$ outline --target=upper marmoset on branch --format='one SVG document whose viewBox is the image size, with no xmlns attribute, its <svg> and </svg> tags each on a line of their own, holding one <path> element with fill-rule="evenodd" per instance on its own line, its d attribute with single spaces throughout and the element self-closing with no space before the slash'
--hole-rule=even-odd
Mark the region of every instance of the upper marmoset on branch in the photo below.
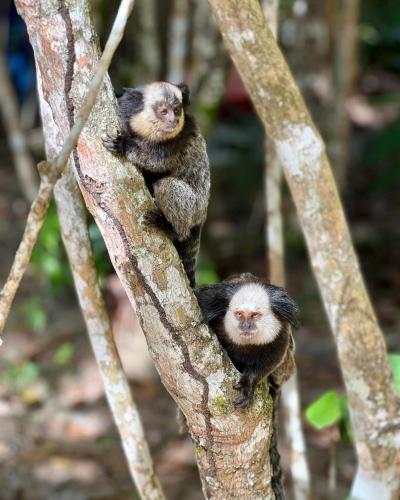
<svg viewBox="0 0 400 500">
<path fill-rule="evenodd" d="M 121 129 L 114 135 L 110 135 L 102 141 L 106 148 L 114 154 L 126 157 L 142 172 L 147 186 L 161 214 L 147 214 L 145 220 L 166 230 L 174 242 L 192 287 L 195 283 L 194 273 L 199 249 L 201 230 L 206 218 L 209 197 L 210 183 L 209 164 L 205 141 L 196 123 L 187 111 L 189 104 L 189 89 L 185 84 L 175 85 L 165 82 L 153 82 L 153 83 L 132 89 L 124 89 L 124 93 L 118 100 Z"/>
<path fill-rule="evenodd" d="M 204 320 L 211 326 L 234 365 L 242 374 L 239 383 L 234 387 L 241 391 L 241 395 L 234 403 L 236 407 L 245 408 L 252 403 L 256 386 L 261 379 L 272 375 L 280 367 L 287 357 L 288 350 L 292 348 L 289 324 L 295 327 L 299 326 L 299 310 L 297 306 L 284 289 L 270 284 L 264 280 L 256 277 L 249 273 L 245 273 L 216 284 L 203 287 L 195 290 Z M 291 363 L 282 379 L 288 378 L 293 368 Z M 269 381 L 274 383 L 273 379 Z"/>
</svg>

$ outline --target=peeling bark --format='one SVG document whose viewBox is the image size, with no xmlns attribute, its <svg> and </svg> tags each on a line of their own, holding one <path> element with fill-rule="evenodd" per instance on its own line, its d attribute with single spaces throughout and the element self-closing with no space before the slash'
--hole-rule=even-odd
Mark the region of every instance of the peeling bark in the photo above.
<svg viewBox="0 0 400 500">
<path fill-rule="evenodd" d="M 281 204 L 282 184 L 282 169 L 271 141 L 266 138 L 265 167 L 264 177 L 265 181 L 266 211 L 267 259 L 269 263 L 269 274 L 271 282 L 282 287 L 286 286 L 284 252 L 283 217 Z M 295 500 L 308 500 L 311 496 L 310 474 L 306 457 L 305 441 L 301 421 L 301 411 L 296 370 L 289 379 L 281 388 L 281 407 L 283 411 L 283 419 L 286 438 L 288 443 L 290 459 L 290 469 Z M 262 0 L 262 6 L 264 15 L 273 35 L 277 40 L 279 0 Z"/>
<path fill-rule="evenodd" d="M 273 142 L 294 199 L 308 247 L 310 258 L 337 345 L 341 367 L 348 396 L 359 467 L 352 494 L 354 498 L 369 498 L 359 485 L 368 481 L 376 486 L 375 491 L 379 491 L 379 498 L 392 499 L 398 498 L 400 491 L 400 426 L 399 403 L 388 364 L 385 341 L 376 319 L 359 267 L 344 214 L 322 140 L 315 127 L 274 38 L 266 25 L 258 0 L 209 0 L 228 48 L 269 136 Z"/>
<path fill-rule="evenodd" d="M 80 137 L 74 158 L 74 169 L 86 203 L 93 215 L 104 237 L 111 259 L 131 302 L 135 307 L 148 343 L 149 349 L 164 384 L 185 415 L 193 439 L 205 496 L 209 498 L 256 499 L 271 498 L 269 458 L 268 454 L 271 426 L 271 398 L 262 394 L 265 384 L 258 390 L 255 405 L 245 412 L 234 410 L 232 403 L 235 396 L 232 386 L 239 377 L 217 340 L 200 321 L 200 311 L 191 291 L 174 247 L 164 234 L 142 224 L 142 216 L 154 205 L 144 185 L 143 178 L 133 166 L 110 155 L 102 145 L 101 136 L 113 126 L 117 127 L 114 96 L 110 82 L 107 78 L 87 124 Z M 69 129 L 71 120 L 71 108 L 69 99 L 77 110 L 91 78 L 98 57 L 96 36 L 89 18 L 88 3 L 83 0 L 65 0 L 65 12 L 59 13 L 60 0 L 17 0 L 16 4 L 27 25 L 34 51 L 41 90 L 49 112 L 57 126 L 52 133 L 64 137 Z"/>
</svg>

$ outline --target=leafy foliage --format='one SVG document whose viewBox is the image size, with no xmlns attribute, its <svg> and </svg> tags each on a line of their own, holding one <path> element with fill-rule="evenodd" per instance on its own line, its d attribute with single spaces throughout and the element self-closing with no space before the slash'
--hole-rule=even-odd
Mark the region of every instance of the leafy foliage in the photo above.
<svg viewBox="0 0 400 500">
<path fill-rule="evenodd" d="M 365 159 L 363 163 L 365 168 L 371 168 L 378 164 L 382 164 L 382 170 L 378 176 L 374 178 L 373 183 L 369 188 L 374 191 L 385 191 L 396 185 L 398 186 L 400 181 L 400 151 L 398 145 L 398 139 L 400 135 L 400 120 L 397 120 L 390 124 L 383 129 L 375 133 L 370 139 L 366 147 L 365 154 Z"/>
<path fill-rule="evenodd" d="M 38 241 L 33 251 L 31 263 L 36 272 L 45 276 L 48 280 L 51 289 L 54 293 L 64 287 L 72 287 L 73 283 L 71 274 L 67 260 L 66 254 L 62 243 L 59 220 L 54 203 L 52 203 L 49 208 L 47 215 L 40 233 Z"/>
<path fill-rule="evenodd" d="M 27 321 L 30 327 L 34 332 L 39 333 L 43 332 L 47 324 L 47 316 L 46 311 L 41 301 L 36 297 L 31 297 L 24 302 L 22 309 L 23 314 Z"/>
<path fill-rule="evenodd" d="M 36 380 L 39 376 L 40 371 L 39 366 L 35 363 L 29 361 L 22 364 L 11 364 L 6 368 L 5 373 L 5 380 L 10 386 L 15 387 L 18 391 L 23 389 Z"/>
<path fill-rule="evenodd" d="M 73 288 L 73 280 L 65 250 L 63 245 L 59 221 L 56 209 L 53 202 L 49 208 L 46 218 L 40 233 L 38 241 L 34 249 L 31 262 L 33 267 L 38 274 L 44 275 L 47 279 L 52 292 L 57 292 L 64 288 Z M 96 224 L 92 220 L 89 225 L 89 233 L 95 258 L 96 266 L 101 279 L 112 269 L 104 241 Z M 38 316 L 38 310 L 34 313 Z"/>
<path fill-rule="evenodd" d="M 74 353 L 74 347 L 72 343 L 68 342 L 67 342 L 65 343 L 64 343 L 58 348 L 53 356 L 53 360 L 55 364 L 62 365 L 66 365 L 71 359 Z"/>
<path fill-rule="evenodd" d="M 341 410 L 339 397 L 336 391 L 332 390 L 325 393 L 310 405 L 307 407 L 305 414 L 309 423 L 319 430 L 321 430 L 329 426 L 339 422 L 342 415 Z"/>
<path fill-rule="evenodd" d="M 341 432 L 341 437 L 343 441 L 352 441 L 351 426 L 347 395 L 339 395 L 334 389 L 326 392 L 306 408 L 305 412 L 305 416 L 307 420 L 312 426 L 318 430 L 322 430 L 334 424 L 338 424 Z M 400 354 L 390 354 L 388 357 L 395 385 L 399 395 L 400 395 Z"/>
<path fill-rule="evenodd" d="M 397 390 L 400 396 L 400 355 L 398 354 L 390 354 L 389 357 L 389 362 L 393 375 L 394 382 Z"/>
</svg>

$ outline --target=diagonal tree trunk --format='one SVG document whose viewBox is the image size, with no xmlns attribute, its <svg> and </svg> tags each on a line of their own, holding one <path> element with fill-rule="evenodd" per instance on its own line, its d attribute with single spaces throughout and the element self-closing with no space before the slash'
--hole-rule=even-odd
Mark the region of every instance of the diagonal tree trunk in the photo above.
<svg viewBox="0 0 400 500">
<path fill-rule="evenodd" d="M 129 473 L 134 481 L 141 498 L 148 499 L 161 500 L 165 498 L 158 479 L 154 472 L 153 465 L 138 410 L 133 400 L 128 381 L 122 367 L 114 339 L 109 318 L 100 287 L 94 261 L 87 224 L 85 207 L 72 171 L 68 168 L 67 172 L 56 184 L 54 194 L 60 221 L 62 236 L 69 260 L 80 305 L 90 340 L 104 386 L 107 399 L 119 432 L 127 461 Z M 52 136 L 48 133 L 49 127 L 54 126 L 50 115 L 44 113 L 44 134 L 46 139 Z M 47 142 L 47 152 L 59 149 L 56 144 L 51 145 Z"/>
<path fill-rule="evenodd" d="M 270 465 L 268 454 L 271 428 L 271 397 L 263 398 L 259 390 L 255 405 L 247 412 L 234 411 L 232 404 L 234 393 L 232 385 L 239 377 L 216 340 L 200 321 L 200 313 L 173 245 L 162 233 L 147 228 L 142 222 L 142 214 L 152 207 L 152 201 L 137 170 L 126 162 L 122 162 L 110 155 L 102 145 L 101 136 L 113 126 L 117 126 L 113 92 L 109 79 L 107 79 L 86 127 L 83 131 L 73 156 L 74 169 L 86 203 L 100 228 L 115 268 L 132 303 L 135 307 L 148 343 L 149 349 L 163 382 L 185 415 L 193 439 L 205 496 L 217 499 L 234 498 L 271 498 Z M 97 39 L 90 20 L 87 0 L 17 0 L 16 4 L 28 27 L 29 36 L 34 50 L 41 91 L 58 128 L 52 128 L 52 134 L 65 137 L 74 119 L 74 109 L 78 109 L 98 58 Z"/>
<path fill-rule="evenodd" d="M 306 240 L 311 261 L 337 345 L 340 362 L 348 396 L 358 459 L 358 470 L 351 497 L 363 499 L 371 498 L 390 499 L 398 498 L 400 491 L 400 427 L 399 402 L 388 365 L 385 341 L 376 319 L 361 273 L 324 146 L 273 36 L 266 24 L 258 0 L 209 0 L 225 42 L 238 69 L 269 136 L 273 142 L 293 196 Z"/>
<path fill-rule="evenodd" d="M 269 275 L 272 283 L 282 287 L 286 287 L 284 249 L 283 217 L 281 204 L 282 186 L 282 169 L 272 143 L 266 136 L 265 147 L 265 170 L 264 174 L 266 202 L 266 215 L 267 259 L 269 263 Z M 290 456 L 290 469 L 294 496 L 295 500 L 306 500 L 311 497 L 310 474 L 306 457 L 306 451 L 304 435 L 301 420 L 301 411 L 297 375 L 296 370 L 287 382 L 281 388 L 281 407 L 283 411 L 284 428 Z M 262 6 L 264 15 L 273 35 L 277 40 L 279 0 L 262 0 Z"/>
</svg>

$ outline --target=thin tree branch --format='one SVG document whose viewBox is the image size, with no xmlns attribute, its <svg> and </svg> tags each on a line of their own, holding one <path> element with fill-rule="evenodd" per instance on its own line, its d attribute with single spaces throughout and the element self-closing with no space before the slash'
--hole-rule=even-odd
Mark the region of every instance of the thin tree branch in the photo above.
<svg viewBox="0 0 400 500">
<path fill-rule="evenodd" d="M 0 51 L 0 106 L 3 118 L 4 126 L 6 130 L 8 143 L 13 157 L 15 168 L 21 189 L 26 199 L 31 203 L 35 198 L 38 191 L 38 178 L 36 172 L 36 166 L 28 148 L 26 138 L 20 126 L 19 119 L 19 112 L 14 88 L 10 78 L 4 53 Z"/>
<path fill-rule="evenodd" d="M 119 432 L 130 472 L 141 498 L 146 499 L 163 500 L 164 496 L 158 479 L 154 471 L 151 457 L 138 410 L 132 396 L 128 381 L 122 367 L 113 336 L 109 318 L 100 288 L 94 262 L 86 220 L 86 213 L 79 189 L 70 168 L 68 166 L 66 173 L 56 184 L 54 194 L 61 226 L 63 240 L 68 256 L 79 301 L 85 321 L 90 340 L 104 385 L 107 399 Z M 51 137 L 52 133 L 46 134 L 46 127 L 44 123 L 45 137 Z"/>
<path fill-rule="evenodd" d="M 169 32 L 168 31 L 169 48 L 168 55 L 169 55 L 167 79 L 169 82 L 176 83 L 181 83 L 184 79 L 185 74 L 186 48 L 186 43 L 188 28 L 189 4 L 188 0 L 172 0 L 172 11 L 170 15 Z"/>
<path fill-rule="evenodd" d="M 75 123 L 64 143 L 61 151 L 52 162 L 43 162 L 38 165 L 41 180 L 38 194 L 30 209 L 25 230 L 20 244 L 17 250 L 11 270 L 6 282 L 0 294 L 0 336 L 3 331 L 15 295 L 30 260 L 31 254 L 46 215 L 55 183 L 62 174 L 71 153 L 77 144 L 79 136 L 90 114 L 115 51 L 122 38 L 126 23 L 134 4 L 134 0 L 122 0 L 109 37 L 102 55 L 99 61 L 97 69 L 91 82 L 82 105 L 76 117 Z M 29 8 L 35 9 L 34 2 Z"/>
<path fill-rule="evenodd" d="M 336 180 L 341 190 L 345 190 L 349 158 L 349 142 L 351 126 L 347 105 L 349 99 L 354 89 L 354 84 L 357 74 L 357 40 L 360 0 L 335 0 L 333 4 L 335 17 L 333 39 L 334 48 L 333 69 L 333 81 L 334 93 L 331 108 L 330 133 L 328 148 Z"/>
<path fill-rule="evenodd" d="M 197 117 L 203 133 L 206 138 L 209 134 L 213 125 L 226 88 L 230 60 L 222 41 L 218 28 L 210 14 L 210 10 L 209 5 L 205 2 L 196 2 L 194 8 L 193 53 L 190 70 L 191 74 L 191 93 L 193 97 L 192 101 L 197 112 Z"/>
</svg>

